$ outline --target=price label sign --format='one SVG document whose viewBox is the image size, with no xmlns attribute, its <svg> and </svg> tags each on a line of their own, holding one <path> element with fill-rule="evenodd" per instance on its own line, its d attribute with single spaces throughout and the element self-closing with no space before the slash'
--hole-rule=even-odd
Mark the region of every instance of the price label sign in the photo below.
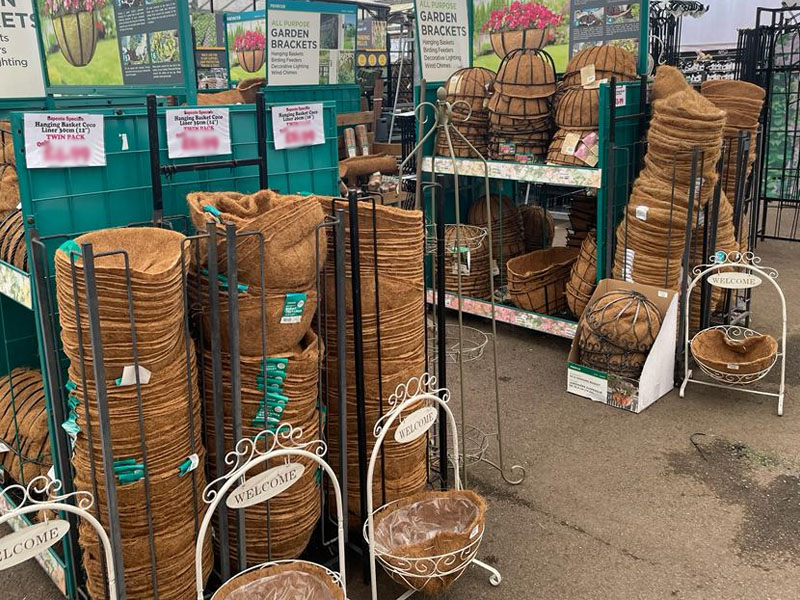
<svg viewBox="0 0 800 600">
<path fill-rule="evenodd" d="M 199 108 L 197 109 L 185 109 L 167 110 L 165 114 L 168 143 L 168 158 L 185 158 L 231 154 L 230 116 L 228 108 Z"/>
<path fill-rule="evenodd" d="M 292 106 L 281 106 L 272 108 L 272 119 L 274 135 L 274 141 L 276 150 L 288 149 L 321 144 L 325 144 L 323 104 L 318 103 Z"/>
<path fill-rule="evenodd" d="M 76 113 L 65 114 L 41 113 L 25 113 L 24 118 L 25 147 L 27 167 L 31 169 L 42 168 L 65 168 L 106 166 L 106 159 L 104 136 L 104 115 Z"/>
</svg>

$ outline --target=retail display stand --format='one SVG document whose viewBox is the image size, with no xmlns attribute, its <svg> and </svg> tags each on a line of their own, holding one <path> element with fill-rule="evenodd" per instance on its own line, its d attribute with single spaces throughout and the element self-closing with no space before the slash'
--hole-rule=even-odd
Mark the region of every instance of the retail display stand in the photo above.
<svg viewBox="0 0 800 600">
<path fill-rule="evenodd" d="M 714 257 L 714 262 L 696 266 L 692 272 L 693 278 L 689 284 L 686 299 L 683 348 L 684 360 L 684 376 L 679 395 L 684 398 L 686 387 L 690 382 L 708 386 L 739 391 L 776 398 L 778 403 L 777 414 L 782 417 L 785 388 L 787 313 L 785 296 L 777 282 L 778 272 L 773 268 L 761 266 L 761 258 L 750 252 L 739 252 L 727 253 L 720 251 Z M 691 338 L 689 331 L 689 306 L 694 288 L 704 281 L 714 287 L 737 290 L 755 288 L 765 281 L 770 283 L 780 298 L 782 325 L 779 349 L 770 362 L 750 373 L 736 373 L 737 365 L 729 365 L 724 371 L 700 361 L 693 350 L 693 344 L 699 335 L 709 329 L 702 330 Z M 721 330 L 727 338 L 739 342 L 761 335 L 752 329 L 736 324 L 725 324 L 709 328 Z M 778 392 L 771 392 L 744 387 L 761 380 L 768 375 L 778 362 L 780 363 L 780 378 Z M 690 364 L 690 358 L 696 363 L 697 367 L 714 381 L 696 379 Z"/>
<path fill-rule="evenodd" d="M 307 467 L 295 459 L 304 459 L 311 462 L 329 477 L 335 497 L 338 538 L 338 573 L 315 564 L 315 567 L 323 570 L 334 585 L 340 588 L 346 595 L 345 530 L 341 488 L 333 470 L 323 458 L 327 453 L 327 445 L 321 439 L 300 444 L 302 430 L 286 424 L 274 431 L 266 430 L 252 438 L 242 438 L 225 458 L 225 464 L 232 466 L 228 473 L 208 484 L 203 493 L 203 499 L 209 505 L 200 527 L 195 553 L 197 600 L 204 600 L 203 545 L 209 531 L 212 519 L 223 499 L 229 508 L 240 509 L 266 502 L 288 489 L 298 480 Z M 241 572 L 222 585 L 235 584 L 236 580 L 245 577 L 251 580 L 254 572 L 278 565 L 311 564 L 304 561 L 268 561 Z M 265 470 L 247 477 L 249 473 L 261 465 L 265 466 Z"/>
<path fill-rule="evenodd" d="M 12 526 L 15 532 L 0 538 L 0 552 L 4 558 L 0 565 L 0 570 L 11 568 L 27 560 L 47 551 L 64 537 L 72 526 L 68 520 L 46 518 L 38 524 L 31 524 L 27 516 L 35 513 L 56 515 L 61 514 L 73 516 L 84 520 L 93 528 L 102 545 L 108 582 L 108 596 L 110 600 L 117 600 L 118 596 L 116 581 L 122 578 L 121 566 L 115 561 L 109 538 L 99 521 L 89 512 L 96 503 L 91 493 L 83 491 L 62 494 L 62 481 L 43 476 L 32 479 L 26 486 L 18 484 L 11 485 L 4 489 L 6 494 L 18 495 L 21 499 L 17 507 L 0 516 L 0 526 L 5 525 Z"/>
<path fill-rule="evenodd" d="M 472 563 L 490 573 L 489 581 L 494 586 L 499 586 L 503 578 L 498 570 L 481 561 L 476 557 L 484 532 L 484 524 L 479 524 L 470 534 L 470 538 L 462 547 L 440 555 L 413 558 L 393 555 L 385 549 L 378 548 L 375 538 L 375 516 L 398 501 L 374 509 L 373 494 L 367 494 L 368 511 L 363 533 L 369 545 L 371 594 L 372 600 L 378 600 L 377 574 L 376 565 L 378 561 L 391 576 L 400 580 L 410 589 L 399 596 L 397 600 L 403 600 L 426 588 L 432 581 L 447 579 L 452 584 Z M 389 399 L 390 409 L 376 424 L 373 433 L 376 438 L 376 443 L 370 458 L 367 482 L 371 491 L 376 464 L 382 445 L 390 430 L 394 432 L 394 439 L 401 443 L 409 443 L 428 433 L 440 418 L 445 418 L 453 440 L 454 446 L 458 448 L 458 433 L 455 419 L 449 406 L 450 394 L 447 389 L 437 388 L 436 378 L 427 373 L 418 378 L 413 378 L 406 384 L 401 384 Z M 462 484 L 459 474 L 459 458 L 456 452 L 453 456 L 454 470 L 454 490 L 462 491 Z M 416 410 L 408 412 L 412 405 Z"/>
<path fill-rule="evenodd" d="M 436 226 L 436 261 L 432 261 L 437 292 L 428 294 L 428 301 L 435 306 L 437 336 L 434 354 L 438 376 L 446 382 L 447 363 L 458 365 L 461 428 L 468 437 L 462 437 L 461 446 L 454 444 L 455 454 L 461 454 L 462 480 L 468 482 L 467 466 L 471 463 L 485 462 L 499 471 L 506 482 L 513 485 L 521 483 L 525 477 L 525 469 L 520 465 L 510 466 L 511 474 L 507 474 L 504 460 L 502 428 L 502 413 L 498 374 L 497 329 L 497 310 L 494 278 L 490 268 L 487 273 L 489 296 L 487 317 L 491 320 L 492 333 L 488 336 L 476 329 L 463 326 L 463 314 L 467 312 L 460 301 L 456 306 L 458 321 L 456 326 L 447 326 L 445 317 L 446 295 L 444 284 L 444 256 L 447 251 L 444 240 L 445 208 L 444 191 L 434 185 L 436 172 L 432 172 L 433 181 L 430 187 L 434 207 L 432 219 Z M 484 432 L 467 425 L 464 363 L 481 357 L 490 340 L 492 348 L 495 431 Z M 445 139 L 453 156 L 453 138 L 467 144 L 480 159 L 474 162 L 481 164 L 488 222 L 492 222 L 492 213 L 488 162 L 472 144 L 452 123 L 454 104 L 447 102 L 445 89 L 438 88 L 436 104 L 424 102 L 415 109 L 419 121 L 423 121 L 426 107 L 434 111 L 434 122 L 400 167 L 401 173 L 404 166 L 425 144 L 434 133 Z M 450 164 L 454 178 L 455 247 L 460 249 L 465 244 L 474 243 L 474 240 L 462 240 L 461 223 L 461 202 L 459 172 L 460 159 L 446 157 L 441 161 Z M 494 264 L 492 226 L 485 230 L 489 265 Z M 497 438 L 498 458 L 495 463 L 486 456 L 491 437 Z M 456 268 L 457 298 L 462 298 L 462 268 Z M 441 436 L 439 465 L 445 465 L 446 436 Z M 422 198 L 423 183 L 418 179 L 417 198 Z M 439 471 L 446 474 L 446 469 L 442 466 Z M 467 449 L 468 438 L 472 447 Z M 448 340 L 448 328 L 451 333 Z"/>
</svg>

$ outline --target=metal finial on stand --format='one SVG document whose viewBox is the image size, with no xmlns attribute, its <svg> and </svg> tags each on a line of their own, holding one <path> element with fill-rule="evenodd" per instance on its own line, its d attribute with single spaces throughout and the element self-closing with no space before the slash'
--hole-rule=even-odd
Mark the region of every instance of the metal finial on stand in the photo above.
<svg viewBox="0 0 800 600">
<path fill-rule="evenodd" d="M 525 468 L 518 464 L 509 467 L 508 474 L 505 463 L 502 430 L 502 416 L 498 369 L 496 302 L 493 268 L 494 261 L 490 185 L 487 160 L 453 123 L 453 109 L 460 105 L 467 107 L 466 116 L 458 122 L 467 122 L 472 114 L 472 107 L 465 101 L 448 102 L 446 90 L 441 86 L 437 91 L 437 104 L 423 101 L 415 109 L 419 119 L 426 106 L 434 110 L 434 122 L 403 163 L 400 169 L 413 155 L 417 156 L 417 165 L 421 164 L 423 147 L 433 133 L 446 141 L 450 157 L 441 157 L 452 162 L 454 182 L 454 200 L 456 248 L 461 247 L 460 184 L 458 165 L 453 146 L 453 136 L 465 143 L 484 165 L 484 188 L 488 226 L 487 238 L 489 257 L 489 280 L 491 311 L 491 331 L 495 409 L 495 432 L 484 433 L 467 425 L 463 363 L 469 360 L 469 349 L 465 350 L 463 312 L 461 304 L 462 292 L 462 270 L 457 268 L 458 319 L 457 342 L 447 353 L 443 347 L 438 348 L 440 371 L 445 370 L 445 362 L 451 362 L 458 365 L 461 407 L 460 414 L 462 431 L 479 431 L 478 445 L 482 449 L 473 457 L 473 463 L 483 462 L 497 469 L 506 482 L 513 485 L 521 484 L 526 474 Z M 461 447 L 453 450 L 459 454 L 462 472 L 461 479 L 464 486 L 468 484 L 467 471 L 470 454 L 466 446 L 468 436 L 461 437 Z M 490 437 L 497 437 L 498 461 L 487 458 L 485 445 Z M 437 330 L 445 330 L 444 315 L 440 310 L 436 322 Z M 431 181 L 436 182 L 436 162 L 438 157 L 433 154 L 431 170 Z M 432 200 L 432 214 L 434 222 L 445 217 L 435 210 L 436 202 Z M 441 284 L 436 291 L 435 300 L 440 301 L 446 292 Z M 421 181 L 417 180 L 418 197 L 421 203 Z M 445 373 L 437 372 L 440 381 L 445 379 Z M 431 186 L 432 197 L 436 194 L 437 188 Z M 452 360 L 440 360 L 446 353 Z"/>
</svg>

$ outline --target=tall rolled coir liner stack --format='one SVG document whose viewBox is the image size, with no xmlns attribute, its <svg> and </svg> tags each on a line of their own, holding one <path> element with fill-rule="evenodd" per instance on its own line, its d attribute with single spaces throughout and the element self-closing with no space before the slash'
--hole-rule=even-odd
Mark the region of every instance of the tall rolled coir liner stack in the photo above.
<svg viewBox="0 0 800 600">
<path fill-rule="evenodd" d="M 12 212 L 20 202 L 18 177 L 15 165 L 15 160 L 13 144 L 11 133 L 10 123 L 6 121 L 0 121 L 0 218 L 4 218 Z"/>
<path fill-rule="evenodd" d="M 626 216 L 617 228 L 614 276 L 629 281 L 673 289 L 679 288 L 687 224 L 693 148 L 698 148 L 703 158 L 696 167 L 693 215 L 711 198 L 717 180 L 716 167 L 721 151 L 725 113 L 690 88 L 680 72 L 671 67 L 659 67 L 654 84 L 652 117 L 647 139 L 648 147 L 644 161 L 645 165 L 635 183 L 626 210 Z"/>
<path fill-rule="evenodd" d="M 595 166 L 596 162 L 575 152 L 575 148 L 565 151 L 564 143 L 570 133 L 576 135 L 582 139 L 594 133 L 593 137 L 586 138 L 595 140 L 599 125 L 599 86 L 596 82 L 616 76 L 618 82 L 635 80 L 637 76 L 636 60 L 633 54 L 622 48 L 611 46 L 597 46 L 583 49 L 569 61 L 565 74 L 554 97 L 553 108 L 554 120 L 558 128 L 550 145 L 547 155 L 547 163 L 581 166 Z M 594 66 L 595 81 L 584 86 L 582 80 L 581 69 Z"/>
<path fill-rule="evenodd" d="M 424 231 L 422 213 L 383 206 L 376 206 L 374 230 L 372 203 L 358 202 L 358 215 L 365 398 L 367 459 L 375 446 L 374 427 L 379 417 L 390 410 L 388 401 L 398 385 L 425 372 L 425 323 L 423 262 L 424 252 Z M 394 437 L 395 424 L 383 443 L 384 451 L 376 466 L 373 491 L 376 504 L 383 503 L 382 488 L 386 491 L 385 501 L 393 501 L 425 490 L 427 480 L 426 457 L 426 440 L 424 436 L 411 443 L 398 444 Z M 354 341 L 353 334 L 358 324 L 353 319 L 350 226 L 349 214 L 345 212 L 346 236 L 347 319 L 346 326 L 348 461 L 348 508 L 352 518 L 351 525 L 357 526 L 360 514 L 358 464 L 358 441 Z M 339 429 L 336 321 L 332 310 L 324 318 L 328 354 L 324 365 L 329 389 L 329 461 L 335 470 L 339 468 Z M 328 306 L 335 306 L 333 273 L 327 280 Z M 322 202 L 325 211 L 332 211 L 332 199 Z M 347 203 L 336 200 L 335 207 L 347 209 Z M 373 231 L 377 238 L 377 272 L 376 267 L 376 246 L 373 242 Z M 380 324 L 380 348 L 378 344 L 378 324 Z"/>
<path fill-rule="evenodd" d="M 449 78 L 444 87 L 447 94 L 447 100 L 452 106 L 452 126 L 461 133 L 485 159 L 488 155 L 489 116 L 488 105 L 491 85 L 494 80 L 494 73 L 485 68 L 473 67 L 458 70 Z M 450 130 L 450 140 L 456 157 L 467 158 L 478 158 L 477 154 L 461 136 Z M 437 155 L 451 156 L 446 137 L 441 132 L 437 135 L 436 146 Z"/>
<path fill-rule="evenodd" d="M 546 153 L 552 129 L 551 110 L 551 99 L 556 89 L 556 70 L 551 56 L 546 51 L 531 49 L 516 49 L 507 54 L 501 63 L 494 82 L 492 95 L 489 101 L 489 156 L 493 159 L 528 163 L 543 158 Z"/>
<path fill-rule="evenodd" d="M 729 201 L 733 202 L 736 197 L 736 192 L 739 182 L 737 168 L 739 153 L 739 134 L 750 135 L 749 151 L 746 146 L 742 150 L 749 153 L 740 178 L 745 179 L 749 176 L 756 158 L 757 132 L 766 92 L 763 88 L 748 82 L 732 80 L 703 81 L 700 92 L 717 107 L 726 111 L 726 125 L 723 131 L 726 153 L 722 176 L 722 184 Z M 744 217 L 740 224 L 739 237 L 740 249 L 745 252 L 748 248 L 748 221 Z"/>
<path fill-rule="evenodd" d="M 302 430 L 301 442 L 308 442 L 320 438 L 320 414 L 318 404 L 319 361 L 324 352 L 321 342 L 311 328 L 318 303 L 316 288 L 318 272 L 324 265 L 327 244 L 324 229 L 316 230 L 325 217 L 320 204 L 315 197 L 283 196 L 267 190 L 250 195 L 231 193 L 195 193 L 188 196 L 192 219 L 198 229 L 205 230 L 210 216 L 224 242 L 224 223 L 235 223 L 237 233 L 256 232 L 262 235 L 237 236 L 239 359 L 241 396 L 242 436 L 252 439 L 265 430 L 274 432 L 285 423 Z M 247 564 L 298 557 L 306 547 L 321 514 L 321 498 L 313 462 L 300 459 L 306 468 L 298 483 L 270 502 L 268 519 L 267 507 L 264 503 L 245 509 Z M 232 383 L 230 377 L 232 356 L 229 326 L 229 291 L 224 274 L 220 278 L 220 325 L 225 452 L 234 448 Z M 212 354 L 207 350 L 203 362 L 206 415 L 206 441 L 209 453 L 209 471 L 216 477 L 220 476 L 217 463 L 222 459 L 216 448 L 217 423 L 214 417 Z M 211 327 L 207 270 L 200 269 L 198 276 L 200 297 L 196 299 L 196 285 L 191 286 L 194 304 L 202 306 L 204 335 L 209 342 Z M 229 547 L 232 557 L 238 560 L 236 511 L 229 511 Z M 261 238 L 263 243 L 265 281 L 263 292 L 261 277 Z M 317 260 L 317 235 L 321 259 Z"/>
<path fill-rule="evenodd" d="M 470 225 L 488 229 L 491 211 L 492 257 L 494 263 L 491 267 L 494 275 L 505 273 L 508 260 L 524 253 L 526 246 L 523 234 L 521 217 L 519 209 L 511 198 L 505 195 L 491 194 L 488 209 L 486 197 L 482 196 L 473 202 L 469 208 L 467 220 Z"/>
<path fill-rule="evenodd" d="M 55 254 L 56 287 L 63 349 L 69 360 L 70 417 L 64 426 L 74 437 L 75 488 L 94 493 L 96 513 L 105 529 L 109 530 L 106 482 L 99 432 L 97 385 L 93 369 L 96 351 L 89 336 L 86 283 L 80 244 L 91 243 L 95 254 L 124 250 L 128 259 L 138 364 L 149 372 L 149 381 L 141 383 L 139 397 L 136 384 L 122 379 L 125 368 L 134 366 L 134 348 L 123 255 L 118 253 L 95 259 L 99 317 L 111 439 L 127 597 L 148 600 L 156 596 L 150 567 L 153 563 L 159 598 L 179 600 L 194 596 L 196 523 L 204 514 L 205 458 L 194 346 L 186 337 L 181 260 L 189 261 L 188 252 L 182 250 L 183 235 L 161 228 L 102 229 L 63 244 Z M 79 536 L 90 597 L 105 598 L 105 569 L 96 535 L 91 527 L 82 523 Z M 212 564 L 211 543 L 204 547 L 205 572 Z M 74 260 L 75 281 L 71 274 L 71 256 Z M 94 435 L 90 448 L 89 431 Z"/>
</svg>

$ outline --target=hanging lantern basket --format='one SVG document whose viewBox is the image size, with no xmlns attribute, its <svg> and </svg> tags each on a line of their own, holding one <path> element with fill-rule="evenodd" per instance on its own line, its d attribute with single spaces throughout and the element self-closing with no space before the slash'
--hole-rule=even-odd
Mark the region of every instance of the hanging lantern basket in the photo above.
<svg viewBox="0 0 800 600">
<path fill-rule="evenodd" d="M 247 73 L 254 73 L 260 70 L 265 62 L 266 55 L 264 50 L 241 50 L 236 53 L 240 65 Z"/>
<path fill-rule="evenodd" d="M 94 11 L 80 11 L 80 12 L 51 17 L 54 32 L 61 52 L 67 62 L 73 66 L 80 67 L 88 65 L 93 59 L 97 44 L 97 31 L 95 27 L 96 16 Z"/>
</svg>

